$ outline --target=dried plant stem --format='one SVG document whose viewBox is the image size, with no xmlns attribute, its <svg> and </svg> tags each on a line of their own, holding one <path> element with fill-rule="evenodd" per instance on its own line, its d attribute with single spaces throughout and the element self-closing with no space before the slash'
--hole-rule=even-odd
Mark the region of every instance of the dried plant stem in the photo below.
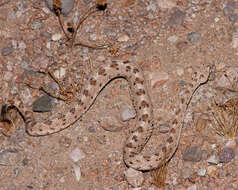
<svg viewBox="0 0 238 190">
<path fill-rule="evenodd" d="M 52 71 L 49 70 L 48 73 L 52 79 L 56 82 L 59 87 L 59 94 L 61 95 L 58 95 L 55 93 L 50 92 L 43 86 L 39 88 L 51 96 L 60 100 L 62 100 L 69 103 L 73 100 L 76 95 L 77 90 L 78 86 L 77 88 L 74 83 L 71 84 L 71 88 L 69 89 L 64 89 L 62 84 L 60 80 L 55 77 Z"/>
<path fill-rule="evenodd" d="M 158 187 L 163 189 L 164 190 L 165 188 L 165 183 L 167 172 L 167 170 L 168 162 L 165 162 L 162 166 L 152 171 L 153 180 L 153 184 Z"/>
<path fill-rule="evenodd" d="M 92 45 L 84 43 L 85 42 L 76 42 L 78 43 L 72 45 L 77 46 L 81 46 L 94 49 L 105 49 L 108 47 L 104 46 Z"/>
<path fill-rule="evenodd" d="M 77 33 L 78 30 L 82 23 L 93 13 L 98 11 L 97 6 L 94 6 L 90 8 L 89 9 L 81 18 L 74 32 L 72 39 L 71 47 L 73 47 L 74 43 Z M 80 43 L 79 45 L 85 45 L 81 43 Z M 86 47 L 88 46 L 90 47 L 88 44 Z"/>
<path fill-rule="evenodd" d="M 58 20 L 64 34 L 66 36 L 67 40 L 70 40 L 70 38 L 64 28 L 62 21 L 61 14 L 57 14 Z"/>
<path fill-rule="evenodd" d="M 214 125 L 212 125 L 212 127 L 216 132 L 218 135 L 223 136 L 227 138 L 232 138 L 236 137 L 238 125 L 238 114 L 237 116 L 238 111 L 237 98 L 233 98 L 226 103 L 221 105 L 216 105 L 214 109 L 213 107 L 212 114 L 215 121 Z"/>
</svg>

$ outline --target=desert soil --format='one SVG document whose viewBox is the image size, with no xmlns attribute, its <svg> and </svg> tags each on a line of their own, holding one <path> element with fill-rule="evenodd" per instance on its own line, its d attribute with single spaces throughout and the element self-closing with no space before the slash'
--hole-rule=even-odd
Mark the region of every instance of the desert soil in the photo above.
<svg viewBox="0 0 238 190">
<path fill-rule="evenodd" d="M 0 0 L 0 104 L 3 105 L 11 100 L 20 99 L 28 109 L 32 109 L 33 104 L 37 99 L 40 106 L 33 109 L 48 109 L 43 113 L 35 113 L 36 119 L 45 119 L 57 111 L 64 112 L 64 107 L 68 102 L 49 97 L 46 92 L 38 89 L 42 84 L 50 91 L 56 91 L 59 95 L 59 87 L 46 71 L 51 70 L 62 83 L 63 87 L 80 91 L 80 87 L 88 77 L 90 72 L 104 61 L 110 59 L 130 60 L 139 64 L 143 69 L 155 112 L 155 122 L 161 119 L 159 110 L 174 93 L 161 96 L 161 89 L 166 90 L 166 84 L 172 81 L 182 84 L 189 80 L 188 70 L 200 68 L 199 72 L 208 72 L 205 68 L 212 66 L 216 73 L 220 73 L 218 81 L 223 82 L 223 89 L 233 93 L 237 92 L 236 80 L 227 83 L 227 78 L 231 75 L 237 76 L 238 40 L 238 2 L 221 0 L 121 0 L 108 0 L 106 9 L 91 14 L 79 28 L 75 41 L 95 46 L 110 44 L 111 48 L 99 49 L 77 46 L 70 47 L 61 28 L 56 15 L 48 8 L 44 1 L 38 0 Z M 0 125 L 2 133 L 0 137 L 0 190 L 108 190 L 136 189 L 141 190 L 154 190 L 160 188 L 153 184 L 154 180 L 150 171 L 135 174 L 135 179 L 139 181 L 137 187 L 133 187 L 128 181 L 126 173 L 128 169 L 123 161 L 122 150 L 126 138 L 135 123 L 136 118 L 131 101 L 127 81 L 120 79 L 112 82 L 101 92 L 91 109 L 77 122 L 67 129 L 55 134 L 41 137 L 31 137 L 25 131 L 25 125 L 19 115 L 11 126 L 7 129 Z M 238 150 L 235 138 L 229 139 L 217 134 L 211 127 L 205 106 L 199 107 L 191 111 L 184 128 L 178 150 L 168 164 L 165 185 L 165 189 L 170 190 L 215 190 L 233 190 L 238 189 Z M 96 2 L 91 0 L 76 0 L 73 9 L 66 15 L 62 15 L 62 23 L 66 29 L 69 22 L 76 24 L 81 16 L 85 14 Z M 161 136 L 167 136 L 170 126 L 162 125 L 157 125 L 149 146 L 155 148 L 163 142 Z M 200 93 L 195 95 L 191 106 L 197 104 L 208 91 L 204 86 Z M 47 104 L 42 104 L 42 96 L 46 97 Z M 170 111 L 164 110 L 165 114 Z M 74 86 L 69 84 L 80 84 Z"/>
</svg>

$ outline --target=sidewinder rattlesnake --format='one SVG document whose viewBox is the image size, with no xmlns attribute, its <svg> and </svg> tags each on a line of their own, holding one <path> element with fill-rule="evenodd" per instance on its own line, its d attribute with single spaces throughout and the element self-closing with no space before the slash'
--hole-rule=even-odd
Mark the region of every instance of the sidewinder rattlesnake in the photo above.
<svg viewBox="0 0 238 190">
<path fill-rule="evenodd" d="M 127 61 L 106 61 L 105 63 L 93 71 L 83 87 L 80 94 L 76 97 L 77 103 L 74 107 L 66 111 L 60 118 L 55 116 L 48 120 L 40 122 L 36 122 L 32 115 L 33 115 L 32 111 L 27 110 L 20 101 L 15 101 L 14 105 L 18 107 L 25 116 L 26 130 L 29 135 L 34 136 L 40 136 L 49 135 L 53 133 L 56 133 L 70 126 L 74 123 L 88 111 L 103 88 L 111 81 L 117 78 L 123 78 L 128 81 L 131 93 L 132 100 L 137 116 L 136 126 L 126 140 L 123 152 L 124 160 L 127 166 L 131 167 L 137 170 L 150 170 L 158 167 L 170 159 L 176 150 L 178 145 L 183 124 L 183 120 L 187 106 L 187 102 L 192 92 L 197 86 L 199 84 L 207 80 L 207 76 L 206 75 L 195 72 L 193 83 L 195 84 L 190 84 L 191 90 L 186 92 L 184 96 L 180 97 L 180 101 L 179 105 L 175 105 L 174 116 L 170 129 L 169 134 L 165 142 L 158 152 L 149 156 L 141 154 L 141 152 L 151 136 L 154 126 L 152 104 L 147 89 L 147 85 L 142 70 L 137 64 Z"/>
</svg>

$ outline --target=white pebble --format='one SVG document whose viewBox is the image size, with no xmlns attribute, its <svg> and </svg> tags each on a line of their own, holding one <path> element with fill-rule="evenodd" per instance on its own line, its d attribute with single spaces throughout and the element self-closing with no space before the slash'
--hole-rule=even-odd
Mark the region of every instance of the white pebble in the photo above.
<svg viewBox="0 0 238 190">
<path fill-rule="evenodd" d="M 42 8 L 42 9 L 44 13 L 49 14 L 50 14 L 50 12 L 49 8 L 45 7 Z"/>
<path fill-rule="evenodd" d="M 79 166 L 75 165 L 73 165 L 74 170 L 77 182 L 78 181 L 79 181 L 81 177 L 81 170 Z"/>
<path fill-rule="evenodd" d="M 95 34 L 91 34 L 90 37 L 91 42 L 92 41 L 96 41 L 97 39 L 97 35 Z"/>
<path fill-rule="evenodd" d="M 6 81 L 10 81 L 13 77 L 13 73 L 11 72 L 6 71 L 5 73 L 4 71 L 3 79 Z"/>
<path fill-rule="evenodd" d="M 128 35 L 122 35 L 124 36 L 120 36 L 118 39 L 119 42 L 126 42 L 130 39 Z"/>
<path fill-rule="evenodd" d="M 217 16 L 214 21 L 217 22 L 220 20 Z"/>
<path fill-rule="evenodd" d="M 217 155 L 213 155 L 211 156 L 207 159 L 207 161 L 208 163 L 213 164 L 218 164 L 219 163 L 219 159 Z"/>
<path fill-rule="evenodd" d="M 47 49 L 50 49 L 51 47 L 51 42 L 49 40 L 46 44 Z"/>
<path fill-rule="evenodd" d="M 200 168 L 202 169 L 199 169 L 197 173 L 198 175 L 199 176 L 205 177 L 203 176 L 205 176 L 207 171 L 206 170 L 205 168 Z"/>
<path fill-rule="evenodd" d="M 173 0 L 157 0 L 158 6 L 163 9 L 170 9 L 176 6 L 176 2 Z"/>
<path fill-rule="evenodd" d="M 235 139 L 231 139 L 227 141 L 224 147 L 234 148 L 235 150 L 237 143 L 236 145 L 236 140 Z"/>
<path fill-rule="evenodd" d="M 216 149 L 217 147 L 217 145 L 215 144 L 213 144 L 211 145 L 212 149 Z"/>
<path fill-rule="evenodd" d="M 54 71 L 54 76 L 57 78 L 63 78 L 64 77 L 66 73 L 66 69 L 64 67 L 60 67 L 59 69 Z"/>
<path fill-rule="evenodd" d="M 207 172 L 209 176 L 214 176 L 216 174 L 217 168 L 214 166 L 208 166 L 207 168 Z"/>
<path fill-rule="evenodd" d="M 184 69 L 182 68 L 178 68 L 177 70 L 177 74 L 180 76 L 184 75 Z"/>
<path fill-rule="evenodd" d="M 122 111 L 120 115 L 121 116 L 121 120 L 123 121 L 127 121 L 131 119 L 136 117 L 136 113 L 134 109 L 128 107 L 123 110 Z"/>
<path fill-rule="evenodd" d="M 20 44 L 18 45 L 20 49 L 26 49 L 26 44 L 22 41 L 18 43 Z"/>
<path fill-rule="evenodd" d="M 147 11 L 151 11 L 155 12 L 157 9 L 156 5 L 151 1 L 150 0 L 150 4 L 147 6 L 146 10 L 147 8 Z"/>
<path fill-rule="evenodd" d="M 62 37 L 62 35 L 60 34 L 53 34 L 51 38 L 53 41 L 57 41 L 61 39 Z"/>
<path fill-rule="evenodd" d="M 178 39 L 179 38 L 175 35 L 168 37 L 168 41 L 171 43 L 175 43 Z"/>
<path fill-rule="evenodd" d="M 64 175 L 63 177 L 62 177 L 59 179 L 60 183 L 64 183 L 65 181 Z"/>
<path fill-rule="evenodd" d="M 187 190 L 197 190 L 197 189 L 196 185 L 193 185 L 189 187 L 188 186 Z"/>
<path fill-rule="evenodd" d="M 132 168 L 130 168 L 126 171 L 125 172 L 125 176 L 129 184 L 133 186 L 134 187 L 140 187 L 144 181 L 143 173 L 140 171 L 138 171 Z"/>
<path fill-rule="evenodd" d="M 86 156 L 84 152 L 77 148 L 73 150 L 69 155 L 69 156 L 73 162 L 76 162 L 84 158 L 86 157 L 84 156 Z"/>
<path fill-rule="evenodd" d="M 84 136 L 83 139 L 84 142 L 88 142 L 88 137 L 86 136 Z"/>
</svg>

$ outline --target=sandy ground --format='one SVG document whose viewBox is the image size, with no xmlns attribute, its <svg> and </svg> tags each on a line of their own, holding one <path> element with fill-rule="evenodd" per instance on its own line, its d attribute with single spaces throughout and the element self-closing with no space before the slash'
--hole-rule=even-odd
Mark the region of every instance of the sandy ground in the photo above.
<svg viewBox="0 0 238 190">
<path fill-rule="evenodd" d="M 236 76 L 237 71 L 238 45 L 238 30 L 237 26 L 238 10 L 236 1 L 209 0 L 168 0 L 108 1 L 106 10 L 93 13 L 81 26 L 76 37 L 76 41 L 93 45 L 98 44 L 111 44 L 117 52 L 112 52 L 107 49 L 95 49 L 79 46 L 71 48 L 65 45 L 66 40 L 55 14 L 48 9 L 44 1 L 38 0 L 0 0 L 0 7 L 0 104 L 4 105 L 8 100 L 19 98 L 30 110 L 34 101 L 46 94 L 37 88 L 29 87 L 25 84 L 28 78 L 35 87 L 42 83 L 51 91 L 58 90 L 58 86 L 46 72 L 49 68 L 63 81 L 64 85 L 70 87 L 67 78 L 72 78 L 71 82 L 83 85 L 83 81 L 87 80 L 88 74 L 104 60 L 117 58 L 138 62 L 144 70 L 155 112 L 155 120 L 159 120 L 159 109 L 162 104 L 166 105 L 167 97 L 160 94 L 168 81 L 175 81 L 190 80 L 186 73 L 189 68 L 213 65 L 217 72 L 230 74 Z M 130 127 L 134 125 L 135 121 L 131 102 L 126 81 L 121 79 L 112 82 L 103 90 L 92 107 L 82 119 L 69 128 L 59 133 L 42 137 L 32 137 L 26 134 L 24 122 L 19 118 L 14 122 L 15 129 L 9 137 L 0 134 L 0 190 L 7 190 L 99 190 L 146 189 L 154 190 L 159 188 L 152 184 L 151 172 L 143 172 L 144 183 L 135 188 L 128 184 L 124 173 L 127 169 L 122 159 L 122 149 Z M 200 106 L 196 113 L 192 112 L 189 124 L 184 128 L 179 148 L 169 164 L 165 185 L 165 189 L 210 190 L 215 189 L 233 190 L 238 189 L 237 146 L 235 141 L 230 141 L 216 134 L 206 123 L 209 119 L 205 115 L 204 106 Z M 79 17 L 85 13 L 96 2 L 89 0 L 76 0 L 73 8 L 67 16 L 61 18 L 66 29 L 67 21 L 77 23 Z M 64 106 L 65 102 L 51 98 L 52 112 L 36 113 L 34 117 L 44 119 L 56 111 L 64 112 Z M 166 127 L 160 130 L 156 124 L 156 130 L 150 143 L 158 144 L 159 135 L 166 135 Z M 232 84 L 223 85 L 231 91 L 238 91 L 233 78 Z M 211 92 L 203 87 L 193 101 L 197 101 L 202 93 Z M 123 121 L 127 116 L 130 121 Z M 155 149 L 157 145 L 150 145 Z M 222 81 L 222 77 L 217 80 Z"/>
</svg>

